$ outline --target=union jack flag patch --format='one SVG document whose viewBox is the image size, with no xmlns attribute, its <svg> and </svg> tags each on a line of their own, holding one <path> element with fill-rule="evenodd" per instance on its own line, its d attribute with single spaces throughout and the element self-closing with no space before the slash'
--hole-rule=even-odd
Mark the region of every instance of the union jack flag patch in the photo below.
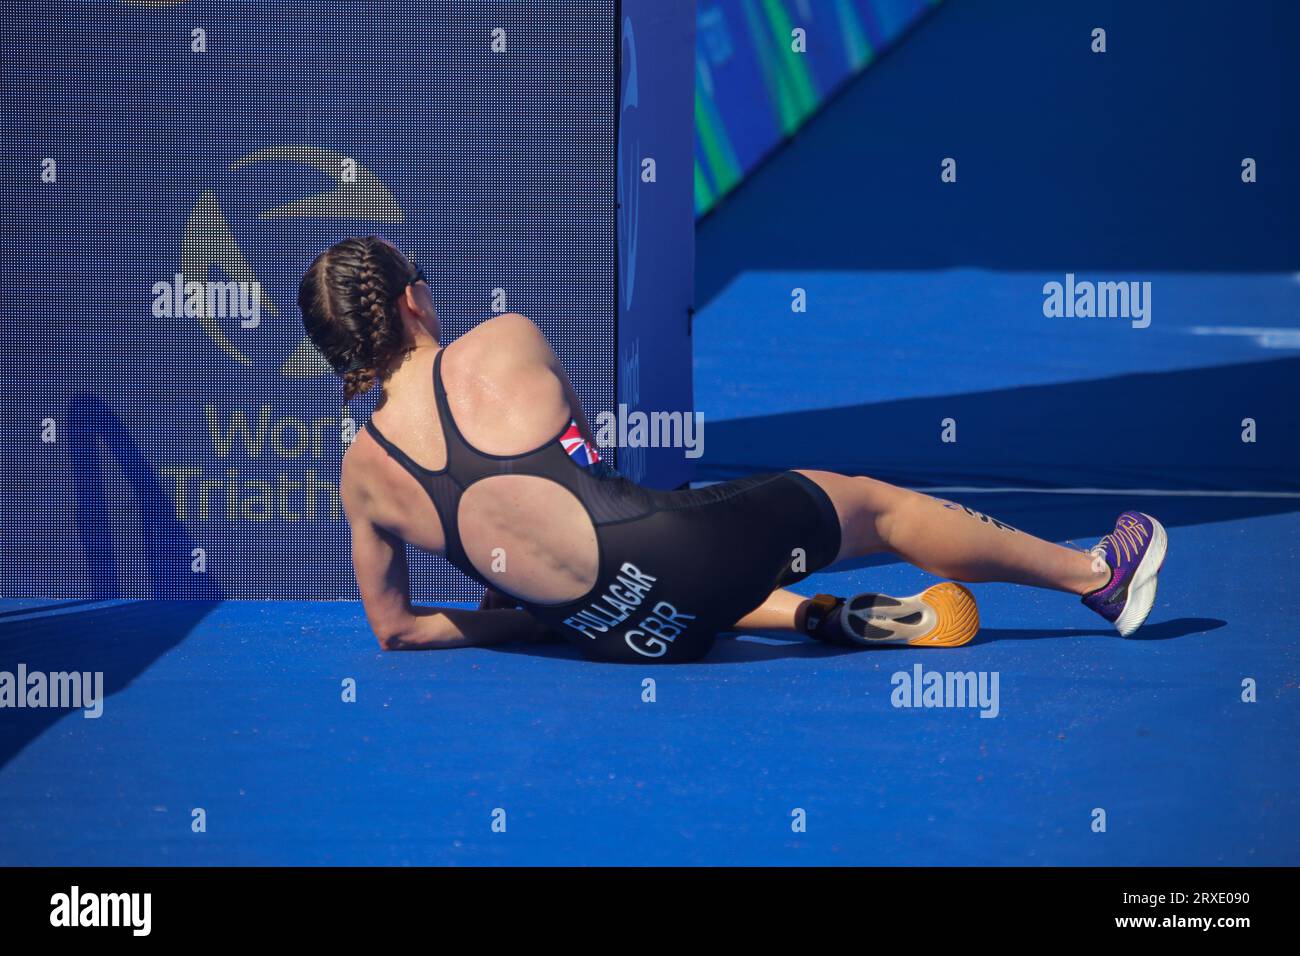
<svg viewBox="0 0 1300 956">
<path fill-rule="evenodd" d="M 566 453 L 580 465 L 586 467 L 599 463 L 601 459 L 594 445 L 584 439 L 575 420 L 571 420 L 569 427 L 559 439 Z"/>
</svg>

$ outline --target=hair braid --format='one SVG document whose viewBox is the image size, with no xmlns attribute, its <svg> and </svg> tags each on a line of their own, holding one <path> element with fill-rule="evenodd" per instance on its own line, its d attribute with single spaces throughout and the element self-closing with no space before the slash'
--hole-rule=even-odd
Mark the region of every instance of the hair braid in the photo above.
<svg viewBox="0 0 1300 956">
<path fill-rule="evenodd" d="M 407 343 L 396 300 L 411 280 L 411 267 L 395 249 L 375 236 L 343 240 L 321 254 L 305 274 L 299 289 L 299 305 L 309 337 L 342 378 L 345 402 L 369 390 L 397 365 L 412 346 Z"/>
</svg>

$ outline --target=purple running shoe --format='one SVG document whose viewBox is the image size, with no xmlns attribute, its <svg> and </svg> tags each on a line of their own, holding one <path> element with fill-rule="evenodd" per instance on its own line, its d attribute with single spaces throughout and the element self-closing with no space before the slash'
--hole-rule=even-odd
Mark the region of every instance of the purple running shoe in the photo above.
<svg viewBox="0 0 1300 956">
<path fill-rule="evenodd" d="M 1158 575 L 1164 561 L 1167 549 L 1167 535 L 1162 525 L 1151 516 L 1135 511 L 1125 511 L 1117 520 L 1115 530 L 1103 537 L 1090 552 L 1112 570 L 1110 578 L 1105 586 L 1083 595 L 1082 603 L 1112 623 L 1122 636 L 1129 636 L 1143 624 L 1153 605 L 1157 591 Z"/>
</svg>

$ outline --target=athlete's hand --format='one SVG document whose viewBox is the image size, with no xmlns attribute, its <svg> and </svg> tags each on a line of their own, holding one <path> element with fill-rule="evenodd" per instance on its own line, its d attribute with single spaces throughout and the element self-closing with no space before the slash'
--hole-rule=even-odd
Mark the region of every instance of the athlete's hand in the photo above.
<svg viewBox="0 0 1300 956">
<path fill-rule="evenodd" d="M 518 607 L 517 601 L 491 588 L 486 588 L 479 606 L 479 610 L 494 610 L 513 609 Z"/>
<path fill-rule="evenodd" d="M 521 610 L 517 613 L 527 621 L 527 626 L 520 631 L 519 639 L 528 642 L 547 643 L 561 640 L 560 636 Z M 515 610 L 519 608 L 519 601 L 490 588 L 486 588 L 478 609 L 484 611 Z"/>
</svg>

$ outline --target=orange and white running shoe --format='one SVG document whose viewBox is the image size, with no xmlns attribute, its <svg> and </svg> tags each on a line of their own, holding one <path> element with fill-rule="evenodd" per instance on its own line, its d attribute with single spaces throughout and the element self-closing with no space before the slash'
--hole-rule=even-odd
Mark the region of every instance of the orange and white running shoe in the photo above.
<svg viewBox="0 0 1300 956">
<path fill-rule="evenodd" d="M 956 582 L 941 582 L 911 597 L 897 597 L 876 593 L 861 593 L 845 600 L 824 594 L 815 596 L 809 615 L 808 629 L 811 636 L 828 643 L 859 646 L 896 645 L 955 647 L 968 643 L 979 631 L 978 609 L 973 593 Z"/>
</svg>

